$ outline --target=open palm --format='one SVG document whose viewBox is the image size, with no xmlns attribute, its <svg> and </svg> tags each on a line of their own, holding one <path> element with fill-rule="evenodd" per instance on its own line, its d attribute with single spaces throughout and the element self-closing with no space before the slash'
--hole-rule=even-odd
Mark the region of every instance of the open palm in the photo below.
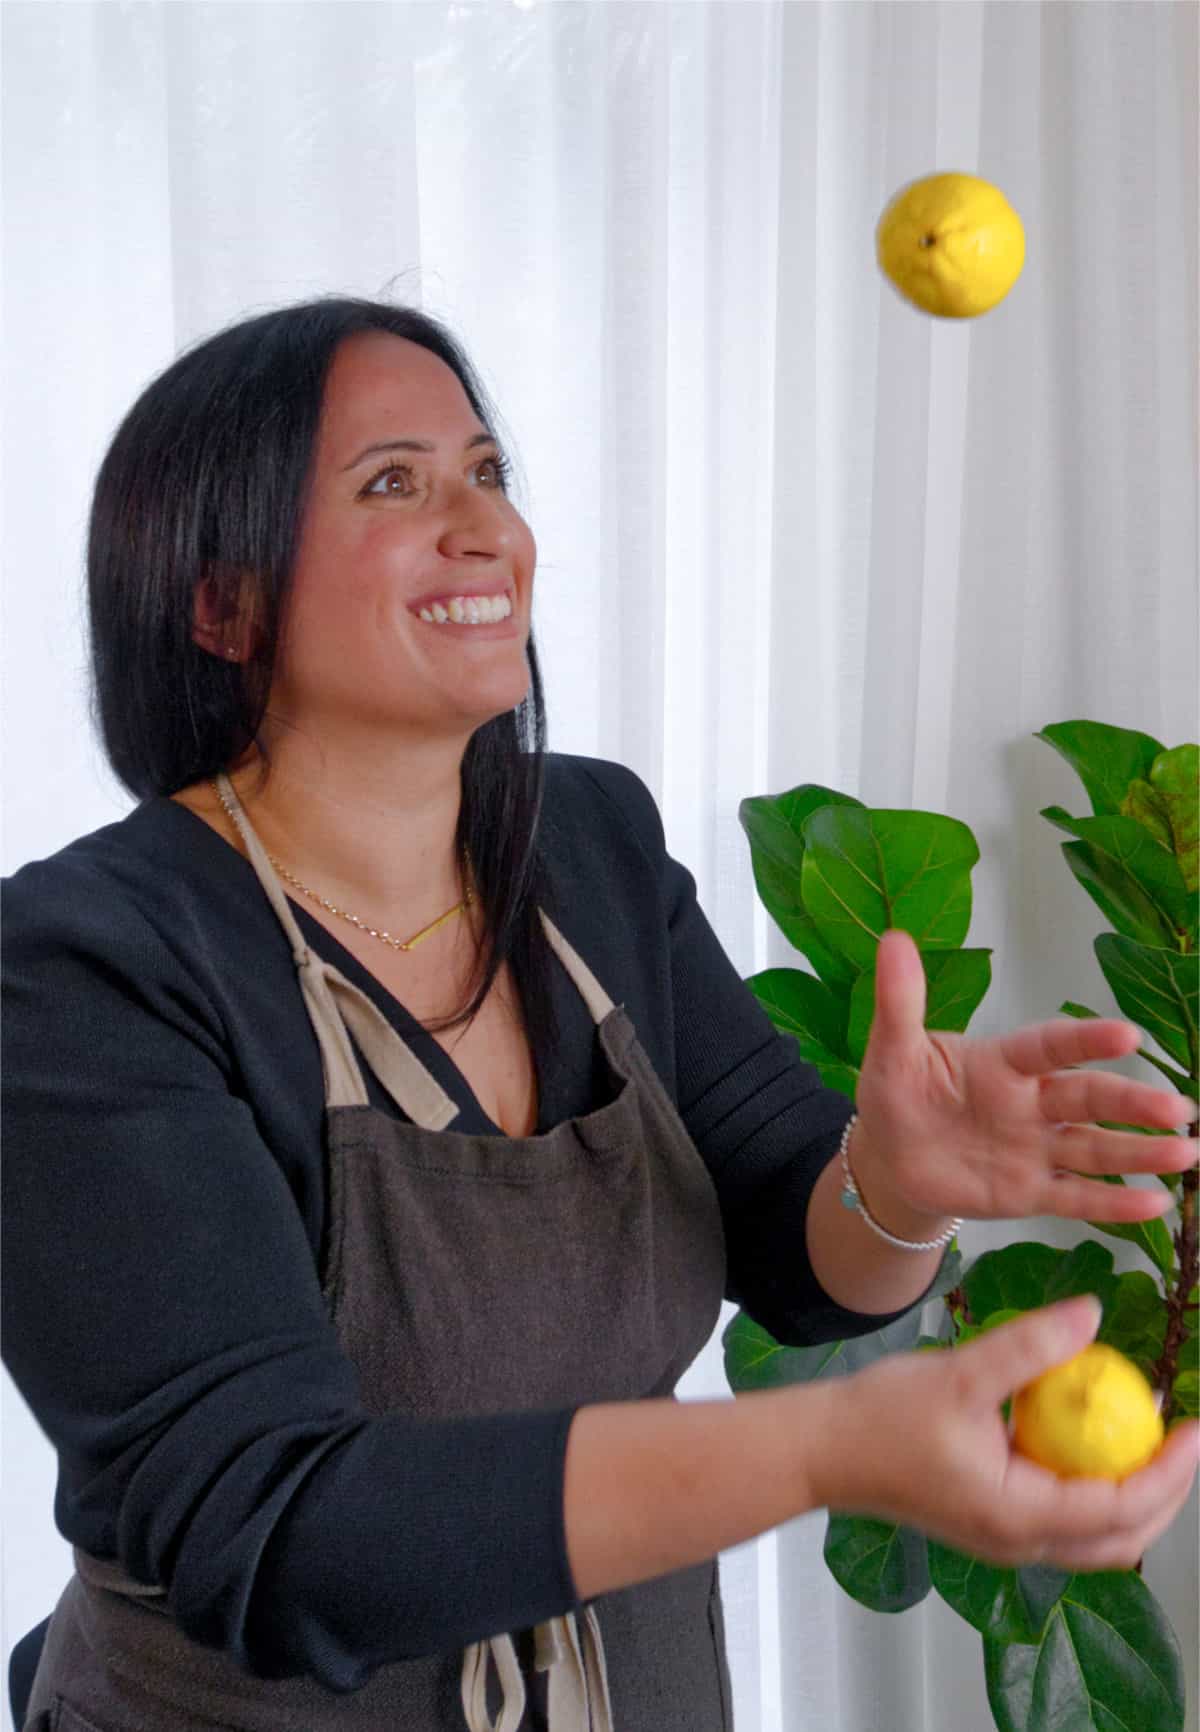
<svg viewBox="0 0 1200 1732">
<path fill-rule="evenodd" d="M 863 1135 L 876 1157 L 880 1178 L 890 1193 L 918 1212 L 978 1219 L 1055 1215 L 1092 1221 L 1129 1222 L 1160 1216 L 1174 1204 L 1168 1191 L 1106 1184 L 1103 1175 L 1180 1172 L 1196 1161 L 1199 1144 L 1192 1137 L 1172 1139 L 1101 1129 L 1098 1120 L 1176 1131 L 1197 1112 L 1185 1096 L 1114 1073 L 1074 1069 L 1091 1061 L 1127 1056 L 1140 1044 L 1139 1030 L 1121 1020 L 1055 1018 L 989 1040 L 925 1029 L 926 985 L 919 951 L 909 934 L 894 928 L 882 936 L 877 957 L 875 1014 L 855 1096 Z"/>
</svg>

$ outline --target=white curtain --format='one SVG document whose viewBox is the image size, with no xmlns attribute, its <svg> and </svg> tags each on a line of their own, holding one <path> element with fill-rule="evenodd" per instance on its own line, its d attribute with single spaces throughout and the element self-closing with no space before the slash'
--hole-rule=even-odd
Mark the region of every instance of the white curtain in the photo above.
<svg viewBox="0 0 1200 1732">
<path fill-rule="evenodd" d="M 536 622 L 547 675 L 552 745 L 628 762 L 659 796 L 671 849 L 695 870 L 703 904 L 740 972 L 797 961 L 758 906 L 736 806 L 743 796 L 821 781 L 876 805 L 941 810 L 970 824 L 982 848 L 969 943 L 993 948 L 994 984 L 971 1029 L 983 1035 L 1053 1014 L 1067 996 L 1116 1011 L 1090 949 L 1099 918 L 1070 877 L 1040 806 L 1085 810 L 1073 773 L 1032 734 L 1047 723 L 1086 716 L 1180 743 L 1197 735 L 1197 6 L 1181 4 L 478 0 L 473 3 L 8 3 L 2 8 L 5 294 L 5 872 L 128 810 L 86 731 L 80 540 L 97 463 L 122 411 L 181 346 L 243 314 L 321 292 L 392 293 L 450 322 L 481 369 L 517 449 L 540 556 Z M 936 1599 L 897 1618 L 874 1617 L 841 1594 L 820 1560 L 825 1518 L 814 1514 L 721 1558 L 739 1732 L 990 1732 L 978 1638 Z M 974 323 L 939 323 L 914 312 L 884 285 L 873 262 L 873 223 L 897 186 L 941 167 L 980 173 L 1006 190 L 1028 231 L 1025 275 L 999 309 Z M 4 1379 L 4 1652 L 50 1609 L 70 1570 L 52 1522 L 53 1453 Z M 1197 1728 L 1195 1500 L 1145 1566 L 1184 1644 L 1191 1732 Z M 1080 1235 L 1052 1222 L 965 1229 L 967 1255 L 1025 1236 L 1067 1245 Z M 685 1397 L 727 1396 L 717 1336 L 681 1386 Z"/>
</svg>

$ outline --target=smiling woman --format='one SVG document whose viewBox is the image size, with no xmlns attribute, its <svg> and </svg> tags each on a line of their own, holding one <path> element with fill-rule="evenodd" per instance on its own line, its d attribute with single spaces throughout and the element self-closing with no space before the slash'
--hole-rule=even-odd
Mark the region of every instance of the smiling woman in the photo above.
<svg viewBox="0 0 1200 1732">
<path fill-rule="evenodd" d="M 506 462 L 482 391 L 452 337 L 416 311 L 333 298 L 258 316 L 200 343 L 151 383 L 120 426 L 98 476 L 87 551 L 96 720 L 135 810 L 5 881 L 4 1357 L 60 1459 L 55 1515 L 76 1567 L 49 1621 L 24 1724 L 38 1732 L 81 1723 L 122 1732 L 731 1732 L 718 1554 L 817 1505 L 882 1513 L 986 1558 L 1106 1568 L 1138 1555 L 1187 1495 L 1196 1442 L 1181 1437 L 1106 1498 L 1013 1462 L 998 1411 L 1003 1395 L 1080 1346 L 1095 1317 L 1034 1314 L 951 1355 L 914 1354 L 835 1382 L 680 1404 L 673 1393 L 731 1299 L 784 1346 L 839 1341 L 883 1327 L 926 1297 L 955 1224 L 1003 1174 L 1019 1200 L 1062 1154 L 1046 1120 L 1072 1120 L 1076 1163 L 1101 1173 L 1144 1153 L 1078 1133 L 1086 1114 L 1169 1126 L 1185 1102 L 1041 1073 L 1129 1049 L 1120 1024 L 929 1049 L 919 955 L 904 933 L 880 941 L 873 1029 L 854 1112 L 774 1027 L 717 942 L 644 784 L 621 765 L 546 752 L 531 622 L 536 544 L 506 488 Z M 846 1210 L 839 1151 L 863 1207 Z"/>
</svg>

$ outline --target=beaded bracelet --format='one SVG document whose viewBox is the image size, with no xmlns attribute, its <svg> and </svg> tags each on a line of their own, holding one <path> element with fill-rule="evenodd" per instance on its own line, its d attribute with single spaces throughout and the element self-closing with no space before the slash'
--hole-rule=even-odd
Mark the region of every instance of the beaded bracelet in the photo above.
<svg viewBox="0 0 1200 1732">
<path fill-rule="evenodd" d="M 927 1241 L 913 1242 L 895 1236 L 876 1221 L 865 1204 L 850 1168 L 847 1151 L 850 1134 L 859 1115 L 853 1114 L 843 1130 L 839 1151 L 844 1180 L 840 1200 L 843 1206 L 859 1213 L 865 1222 L 876 1234 L 895 1247 L 909 1251 L 925 1251 L 939 1249 L 949 1243 L 963 1224 L 963 1218 L 955 1218 L 937 1238 Z"/>
</svg>

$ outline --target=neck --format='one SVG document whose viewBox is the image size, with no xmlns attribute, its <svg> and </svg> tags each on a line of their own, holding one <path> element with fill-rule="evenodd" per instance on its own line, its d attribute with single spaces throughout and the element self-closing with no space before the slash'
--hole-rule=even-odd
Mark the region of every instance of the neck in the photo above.
<svg viewBox="0 0 1200 1732">
<path fill-rule="evenodd" d="M 441 740 L 406 746 L 403 753 L 342 749 L 325 739 L 319 748 L 302 735 L 290 734 L 271 744 L 271 768 L 264 782 L 260 755 L 256 751 L 229 772 L 234 788 L 266 850 L 309 888 L 370 922 L 393 931 L 415 931 L 452 907 L 465 893 L 455 842 L 461 803 L 461 764 L 466 742 Z"/>
</svg>

